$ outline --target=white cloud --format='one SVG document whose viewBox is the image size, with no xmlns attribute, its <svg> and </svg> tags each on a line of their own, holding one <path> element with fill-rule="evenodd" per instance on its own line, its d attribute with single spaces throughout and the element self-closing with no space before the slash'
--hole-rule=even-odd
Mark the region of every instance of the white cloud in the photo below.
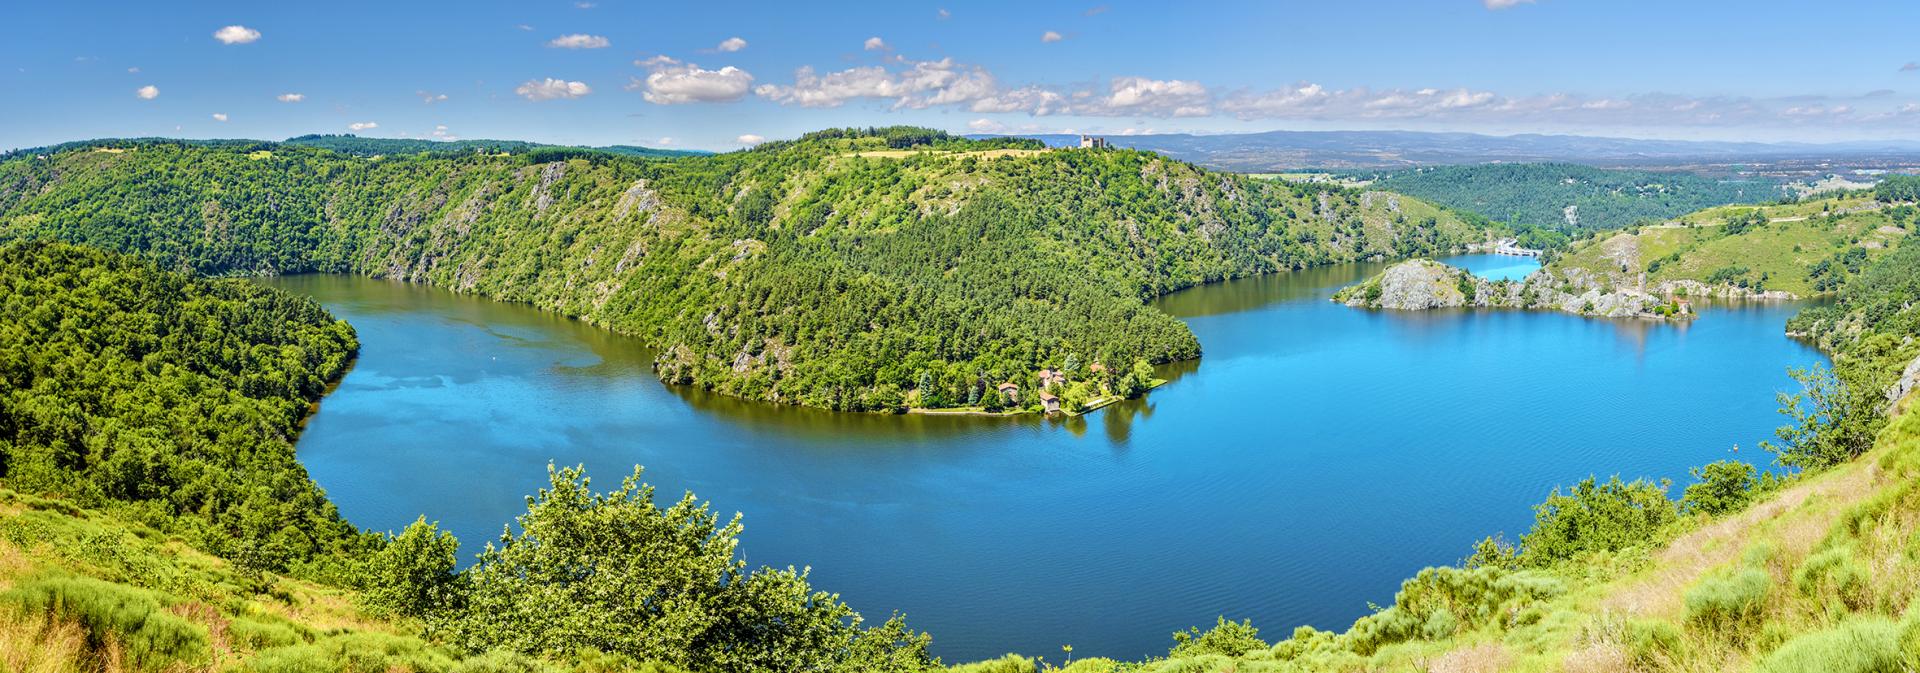
<svg viewBox="0 0 1920 673">
<path fill-rule="evenodd" d="M 232 45 L 237 44 L 247 44 L 258 40 L 262 36 L 259 31 L 240 25 L 230 25 L 219 29 L 213 33 L 213 37 L 224 44 Z"/>
<path fill-rule="evenodd" d="M 807 65 L 796 70 L 793 85 L 764 85 L 754 88 L 755 93 L 778 103 L 814 107 L 837 107 L 855 99 L 892 100 L 893 107 L 917 109 L 970 102 L 992 95 L 998 88 L 992 74 L 980 68 L 960 65 L 947 58 L 939 61 L 898 61 L 898 66 L 860 66 L 821 75 Z"/>
<path fill-rule="evenodd" d="M 213 113 L 211 116 L 214 120 L 223 123 L 228 121 L 228 115 L 224 113 Z"/>
<path fill-rule="evenodd" d="M 742 145 L 746 145 L 750 146 L 764 143 L 766 139 L 762 136 L 754 134 L 742 134 L 736 138 L 736 142 Z"/>
<path fill-rule="evenodd" d="M 540 101 L 558 99 L 576 99 L 591 93 L 591 89 L 586 83 L 552 78 L 541 80 L 529 80 L 515 89 L 515 93 L 524 97 L 531 101 Z"/>
<path fill-rule="evenodd" d="M 869 51 L 878 50 L 883 50 L 889 47 L 882 38 L 875 36 L 867 39 L 863 44 L 864 49 Z"/>
<path fill-rule="evenodd" d="M 355 123 L 351 123 L 346 127 L 351 131 L 357 132 L 377 128 L 378 124 L 375 122 L 356 122 Z"/>
<path fill-rule="evenodd" d="M 443 93 L 436 93 L 423 90 L 420 90 L 415 92 L 422 100 L 424 104 L 430 105 L 448 100 L 448 96 Z"/>
<path fill-rule="evenodd" d="M 304 94 L 298 93 L 284 93 L 277 96 L 276 99 L 281 102 L 288 103 L 297 103 L 304 100 Z"/>
<path fill-rule="evenodd" d="M 584 10 L 596 8 L 598 4 L 591 2 L 581 1 L 574 3 L 574 7 Z"/>
<path fill-rule="evenodd" d="M 137 74 L 141 71 L 139 67 L 127 67 L 127 72 L 131 74 Z"/>
<path fill-rule="evenodd" d="M 951 13 L 945 8 L 939 8 L 936 13 L 936 18 L 943 21 L 951 18 Z"/>
<path fill-rule="evenodd" d="M 1042 43 L 1049 43 L 1062 41 L 1065 38 L 1058 32 L 1049 30 L 1043 33 L 1040 39 Z"/>
<path fill-rule="evenodd" d="M 1511 8 L 1523 4 L 1533 4 L 1536 0 L 1483 0 L 1485 7 L 1490 10 L 1499 10 Z"/>
<path fill-rule="evenodd" d="M 533 31 L 534 27 L 528 24 L 516 24 L 516 28 L 523 31 Z"/>
<path fill-rule="evenodd" d="M 547 47 L 569 49 L 595 49 L 606 48 L 610 46 L 610 41 L 604 36 L 585 34 L 569 34 L 555 38 L 547 43 Z"/>
<path fill-rule="evenodd" d="M 147 85 L 136 90 L 136 96 L 142 99 L 149 100 L 157 98 L 160 92 L 156 86 L 151 85 Z"/>
<path fill-rule="evenodd" d="M 673 137 L 668 136 L 664 136 L 656 139 L 655 144 L 659 146 L 669 146 L 674 144 L 675 140 Z"/>
<path fill-rule="evenodd" d="M 1211 96 L 1207 88 L 1198 82 L 1183 80 L 1156 80 L 1139 77 L 1121 77 L 1112 80 L 1104 105 L 1116 111 L 1125 111 L 1154 116 L 1203 116 L 1210 114 Z"/>
<path fill-rule="evenodd" d="M 969 130 L 978 133 L 999 133 L 1005 130 L 1005 125 L 993 120 L 986 118 L 980 118 L 969 122 L 967 126 Z"/>
<path fill-rule="evenodd" d="M 727 39 L 719 43 L 716 48 L 719 52 L 737 52 L 742 50 L 748 46 L 747 41 L 739 37 L 735 36 Z"/>
<path fill-rule="evenodd" d="M 445 124 L 436 125 L 430 136 L 437 140 L 446 141 L 454 141 L 459 140 L 459 137 L 450 133 Z"/>
<path fill-rule="evenodd" d="M 680 62 L 665 55 L 635 62 L 651 72 L 643 79 L 636 79 L 627 88 L 642 90 L 644 99 L 652 103 L 665 105 L 674 104 L 726 102 L 738 100 L 748 93 L 755 78 L 751 74 L 731 65 L 715 70 L 704 69 L 695 64 Z"/>
</svg>

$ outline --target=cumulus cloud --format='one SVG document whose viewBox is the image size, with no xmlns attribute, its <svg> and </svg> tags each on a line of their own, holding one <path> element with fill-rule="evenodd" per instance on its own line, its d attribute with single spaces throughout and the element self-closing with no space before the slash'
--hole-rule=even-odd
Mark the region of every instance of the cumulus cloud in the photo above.
<svg viewBox="0 0 1920 673">
<path fill-rule="evenodd" d="M 1005 130 L 1005 125 L 991 119 L 985 118 L 979 118 L 969 122 L 967 126 L 969 130 L 978 133 L 999 133 Z"/>
<path fill-rule="evenodd" d="M 240 25 L 230 25 L 221 28 L 213 33 L 214 38 L 224 44 L 232 45 L 237 44 L 247 44 L 258 40 L 262 36 L 259 31 Z"/>
<path fill-rule="evenodd" d="M 569 49 L 595 49 L 606 48 L 610 46 L 610 41 L 604 36 L 585 34 L 568 34 L 555 38 L 547 43 L 547 47 Z"/>
<path fill-rule="evenodd" d="M 145 100 L 151 100 L 157 98 L 160 92 L 156 86 L 150 85 L 139 87 L 136 91 L 136 96 Z"/>
<path fill-rule="evenodd" d="M 644 79 L 635 78 L 628 88 L 643 91 L 643 98 L 649 102 L 663 105 L 676 104 L 726 102 L 738 100 L 748 93 L 755 79 L 751 74 L 732 65 L 713 70 L 705 69 L 695 64 L 682 62 L 666 56 L 657 56 L 634 63 L 650 71 Z"/>
<path fill-rule="evenodd" d="M 939 8 L 936 13 L 936 18 L 943 21 L 950 19 L 951 13 L 945 8 Z"/>
<path fill-rule="evenodd" d="M 742 50 L 748 46 L 747 41 L 739 37 L 735 36 L 727 39 L 719 43 L 715 48 L 721 52 L 737 52 Z"/>
<path fill-rule="evenodd" d="M 213 113 L 211 116 L 214 120 L 223 123 L 228 121 L 228 115 L 224 113 Z"/>
<path fill-rule="evenodd" d="M 422 100 L 424 104 L 430 105 L 448 100 L 448 96 L 443 93 L 436 93 L 423 90 L 420 90 L 415 92 Z"/>
<path fill-rule="evenodd" d="M 1040 38 L 1041 42 L 1046 43 L 1059 42 L 1065 38 L 1058 32 L 1049 30 L 1044 32 Z"/>
<path fill-rule="evenodd" d="M 131 74 L 137 74 L 141 71 L 139 67 L 127 67 L 127 72 Z"/>
<path fill-rule="evenodd" d="M 529 80 L 515 89 L 515 93 L 524 97 L 531 101 L 539 101 L 559 99 L 576 99 L 591 93 L 591 88 L 583 82 L 551 78 L 540 80 Z"/>
<path fill-rule="evenodd" d="M 742 145 L 752 146 L 764 143 L 766 139 L 762 136 L 754 134 L 742 134 L 736 138 L 736 142 Z"/>
<path fill-rule="evenodd" d="M 1151 116 L 1204 116 L 1210 113 L 1211 95 L 1205 86 L 1197 82 L 1185 80 L 1156 80 L 1139 77 L 1120 77 L 1112 80 L 1103 105 L 1122 114 L 1133 112 Z"/>
<path fill-rule="evenodd" d="M 346 127 L 351 131 L 357 132 L 377 128 L 379 125 L 375 122 L 357 122 L 351 123 Z"/>
<path fill-rule="evenodd" d="M 433 139 L 444 141 L 457 141 L 459 137 L 450 133 L 447 125 L 441 124 L 435 126 L 434 130 L 429 134 Z"/>
<path fill-rule="evenodd" d="M 1484 6 L 1490 10 L 1501 10 L 1511 8 L 1523 4 L 1533 4 L 1536 0 L 1483 0 Z"/>
<path fill-rule="evenodd" d="M 296 103 L 304 101 L 304 93 L 282 93 L 276 97 L 277 100 L 284 103 Z"/>
<path fill-rule="evenodd" d="M 887 44 L 881 37 L 875 36 L 867 39 L 863 44 L 864 49 L 869 51 L 878 50 L 883 50 L 888 48 Z"/>
<path fill-rule="evenodd" d="M 998 88 L 994 77 L 982 68 L 956 64 L 950 57 L 937 61 L 919 61 L 901 60 L 893 66 L 862 66 L 821 74 L 808 65 L 798 68 L 791 85 L 762 85 L 754 89 L 755 93 L 774 102 L 809 107 L 837 107 L 853 100 L 864 99 L 891 101 L 895 108 L 919 109 L 936 106 L 966 103 L 992 95 Z"/>
</svg>

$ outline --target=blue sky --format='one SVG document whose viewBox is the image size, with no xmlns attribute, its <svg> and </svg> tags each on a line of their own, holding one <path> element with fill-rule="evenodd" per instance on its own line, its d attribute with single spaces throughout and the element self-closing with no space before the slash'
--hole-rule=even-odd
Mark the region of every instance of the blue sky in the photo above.
<svg viewBox="0 0 1920 673">
<path fill-rule="evenodd" d="M 1145 3 L 1114 2 L 900 2 L 853 4 L 519 0 L 508 2 L 20 2 L 0 6 L 0 91 L 0 149 L 106 136 L 242 137 L 277 139 L 310 132 L 397 137 L 482 138 L 725 149 L 829 126 L 912 123 L 965 132 L 1228 132 L 1282 129 L 1392 129 L 1575 133 L 1640 137 L 1779 140 L 1920 139 L 1920 1 L 1397 0 L 1324 2 Z"/>
</svg>

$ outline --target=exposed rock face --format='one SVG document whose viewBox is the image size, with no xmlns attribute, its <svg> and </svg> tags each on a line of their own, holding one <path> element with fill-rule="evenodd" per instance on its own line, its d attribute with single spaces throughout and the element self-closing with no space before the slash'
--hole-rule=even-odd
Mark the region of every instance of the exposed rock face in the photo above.
<svg viewBox="0 0 1920 673">
<path fill-rule="evenodd" d="M 1916 358 L 1905 369 L 1902 375 L 1886 393 L 1887 399 L 1890 404 L 1898 402 L 1920 386 L 1920 358 Z"/>
<path fill-rule="evenodd" d="M 1459 270 L 1440 263 L 1427 260 L 1414 260 L 1392 266 L 1378 278 L 1379 295 L 1370 303 L 1373 307 L 1403 310 L 1422 310 L 1466 305 L 1468 300 L 1458 287 Z"/>
</svg>

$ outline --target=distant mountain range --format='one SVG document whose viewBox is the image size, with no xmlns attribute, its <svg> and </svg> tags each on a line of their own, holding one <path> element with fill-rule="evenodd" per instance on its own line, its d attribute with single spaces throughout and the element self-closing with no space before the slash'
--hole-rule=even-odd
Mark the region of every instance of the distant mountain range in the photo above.
<svg viewBox="0 0 1920 673">
<path fill-rule="evenodd" d="M 1538 134 L 1495 136 L 1466 133 L 1398 131 L 1274 131 L 1257 133 L 1205 135 L 1180 134 L 1104 136 L 1111 145 L 1158 152 L 1177 159 L 1226 170 L 1254 172 L 1306 169 L 1371 169 L 1500 162 L 1561 162 L 1597 166 L 1668 166 L 1695 163 L 1716 163 L 1805 159 L 1895 159 L 1920 160 L 1920 141 L 1897 140 L 1822 144 L 1657 140 Z M 1021 135 L 1041 140 L 1051 146 L 1071 146 L 1079 143 L 1079 136 L 1068 134 Z"/>
</svg>

